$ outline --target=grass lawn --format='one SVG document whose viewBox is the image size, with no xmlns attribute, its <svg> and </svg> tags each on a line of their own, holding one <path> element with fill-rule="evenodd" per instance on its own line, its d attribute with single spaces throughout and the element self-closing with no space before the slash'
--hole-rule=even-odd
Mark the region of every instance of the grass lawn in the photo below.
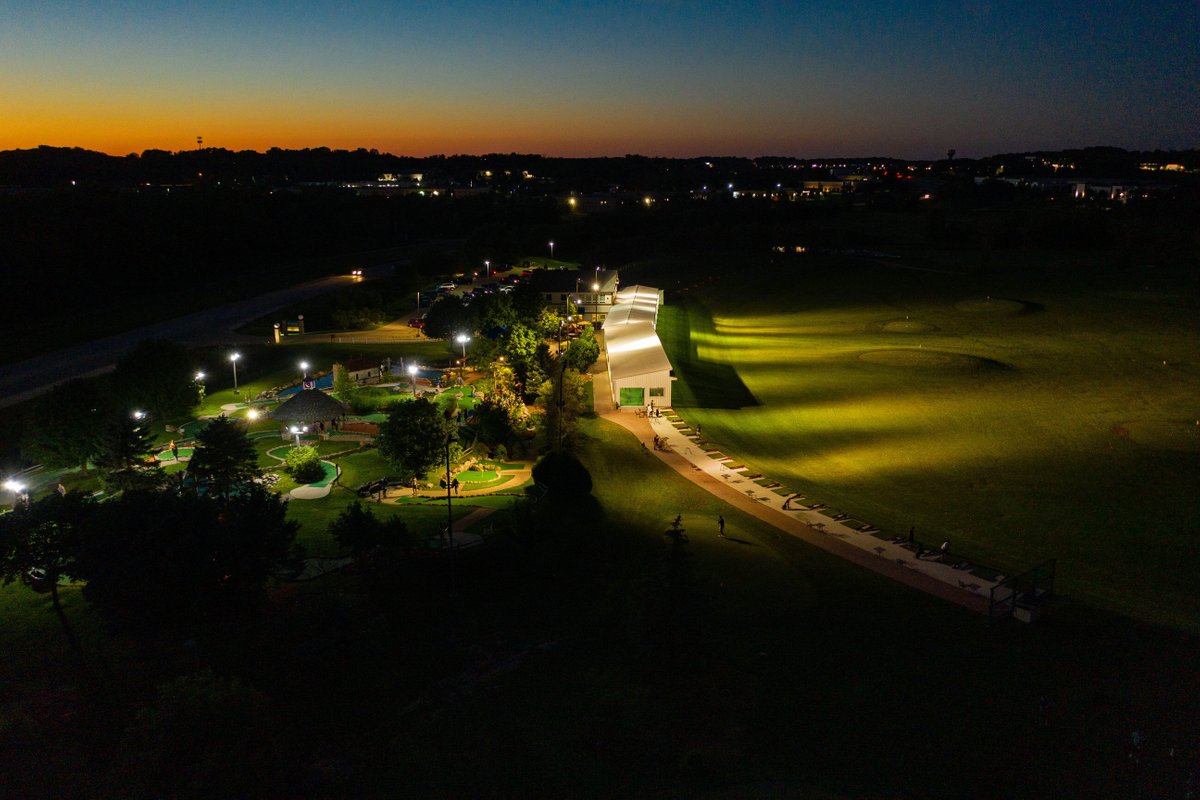
<svg viewBox="0 0 1200 800">
<path fill-rule="evenodd" d="M 1180 291 L 1139 292 L 1147 276 L 1025 269 L 1016 257 L 1002 269 L 946 274 L 859 262 L 811 261 L 785 269 L 764 264 L 723 279 L 715 264 L 692 268 L 716 279 L 670 296 L 660 315 L 660 334 L 679 378 L 674 389 L 674 408 L 690 425 L 702 424 L 705 440 L 752 470 L 880 527 L 903 531 L 914 525 L 919 538 L 936 545 L 947 538 L 957 552 L 1011 574 L 1047 558 L 1059 558 L 1059 591 L 1144 619 L 1200 630 L 1200 574 L 1190 565 L 1200 507 L 1196 388 L 1200 383 L 1195 298 Z M 637 273 L 641 282 L 672 286 L 672 264 Z"/>
</svg>

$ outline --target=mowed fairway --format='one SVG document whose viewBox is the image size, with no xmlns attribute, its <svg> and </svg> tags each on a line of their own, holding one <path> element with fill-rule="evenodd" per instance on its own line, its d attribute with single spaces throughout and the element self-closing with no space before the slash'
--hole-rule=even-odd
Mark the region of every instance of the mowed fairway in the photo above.
<svg viewBox="0 0 1200 800">
<path fill-rule="evenodd" d="M 1200 510 L 1200 347 L 1194 294 L 1174 289 L 1157 275 L 1022 271 L 1018 256 L 1005 268 L 955 274 L 910 268 L 921 262 L 818 258 L 778 266 L 753 264 L 725 270 L 719 260 L 681 272 L 671 265 L 648 265 L 635 273 L 639 281 L 669 288 L 659 330 L 677 374 L 674 407 L 719 448 L 763 474 L 883 528 L 905 533 L 915 525 L 918 537 L 1010 574 L 1052 557 L 1059 559 L 1059 592 L 1144 619 L 1196 629 L 1200 626 L 1200 572 L 1195 567 Z"/>
</svg>

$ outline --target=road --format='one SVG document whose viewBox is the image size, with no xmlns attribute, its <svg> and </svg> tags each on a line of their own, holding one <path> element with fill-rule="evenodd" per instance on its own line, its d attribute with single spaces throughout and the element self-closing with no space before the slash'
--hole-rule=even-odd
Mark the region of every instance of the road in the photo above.
<svg viewBox="0 0 1200 800">
<path fill-rule="evenodd" d="M 143 339 L 166 339 L 188 346 L 248 343 L 268 343 L 263 338 L 234 333 L 235 329 L 275 310 L 340 287 L 389 274 L 390 266 L 367 268 L 362 277 L 339 275 L 323 278 L 237 302 L 157 323 L 0 367 L 0 408 L 32 398 L 58 384 L 74 378 L 98 374 L 111 370 L 118 360 Z"/>
</svg>

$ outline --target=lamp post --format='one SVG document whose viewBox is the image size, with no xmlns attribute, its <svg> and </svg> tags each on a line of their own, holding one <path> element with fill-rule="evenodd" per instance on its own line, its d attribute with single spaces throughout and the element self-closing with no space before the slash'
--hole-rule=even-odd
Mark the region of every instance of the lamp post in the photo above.
<svg viewBox="0 0 1200 800">
<path fill-rule="evenodd" d="M 593 325 L 598 315 L 599 293 L 600 286 L 598 282 L 594 282 L 592 287 L 593 291 L 594 308 L 593 315 Z"/>
<path fill-rule="evenodd" d="M 289 431 L 295 436 L 296 448 L 301 447 L 300 440 L 300 435 L 307 430 L 306 426 L 290 426 Z"/>
<path fill-rule="evenodd" d="M 412 392 L 415 400 L 417 396 L 416 378 L 419 368 L 416 364 L 410 364 L 407 368 L 407 370 L 410 375 L 412 386 Z"/>
<path fill-rule="evenodd" d="M 203 402 L 206 392 L 206 388 L 202 381 L 205 377 L 205 373 L 202 371 L 197 371 L 194 376 L 194 380 L 198 388 L 198 395 L 201 402 Z"/>
<path fill-rule="evenodd" d="M 455 580 L 454 549 L 452 519 L 451 479 L 450 466 L 450 446 L 455 434 L 451 431 L 446 434 L 445 444 L 446 488 L 447 512 L 447 533 L 450 556 L 450 570 L 451 596 L 455 596 L 456 590 Z"/>
<path fill-rule="evenodd" d="M 303 379 L 307 380 L 308 376 L 309 363 L 306 361 L 299 362 L 299 366 L 302 371 L 303 375 Z"/>
<path fill-rule="evenodd" d="M 26 488 L 24 484 L 11 478 L 4 483 L 4 488 L 14 494 L 14 500 L 13 504 L 14 508 L 18 507 L 21 503 Z"/>
<path fill-rule="evenodd" d="M 485 277 L 490 278 L 490 260 L 484 260 L 485 268 Z"/>
<path fill-rule="evenodd" d="M 460 365 L 460 381 L 464 379 L 464 375 L 466 358 L 466 344 L 470 341 L 470 337 L 465 334 L 460 334 L 456 337 L 456 341 L 462 346 L 462 361 Z"/>
<path fill-rule="evenodd" d="M 232 365 L 233 373 L 233 384 L 234 382 L 233 392 L 236 396 L 238 394 L 237 371 L 237 362 L 240 357 L 240 353 L 235 353 L 230 354 L 229 359 Z"/>
<path fill-rule="evenodd" d="M 550 255 L 552 261 L 554 257 L 554 245 L 555 245 L 554 241 L 549 241 L 548 244 Z"/>
</svg>

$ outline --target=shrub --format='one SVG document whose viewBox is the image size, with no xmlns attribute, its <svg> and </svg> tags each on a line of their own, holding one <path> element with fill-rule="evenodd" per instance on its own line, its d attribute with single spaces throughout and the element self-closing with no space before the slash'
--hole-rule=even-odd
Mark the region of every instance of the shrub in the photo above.
<svg viewBox="0 0 1200 800">
<path fill-rule="evenodd" d="M 291 449 L 286 458 L 285 469 L 298 483 L 311 483 L 319 481 L 324 477 L 324 468 L 315 448 L 306 446 Z"/>
<path fill-rule="evenodd" d="M 506 448 L 502 443 L 496 446 L 494 451 L 496 460 L 502 462 L 506 461 L 508 458 L 508 452 Z"/>
</svg>

